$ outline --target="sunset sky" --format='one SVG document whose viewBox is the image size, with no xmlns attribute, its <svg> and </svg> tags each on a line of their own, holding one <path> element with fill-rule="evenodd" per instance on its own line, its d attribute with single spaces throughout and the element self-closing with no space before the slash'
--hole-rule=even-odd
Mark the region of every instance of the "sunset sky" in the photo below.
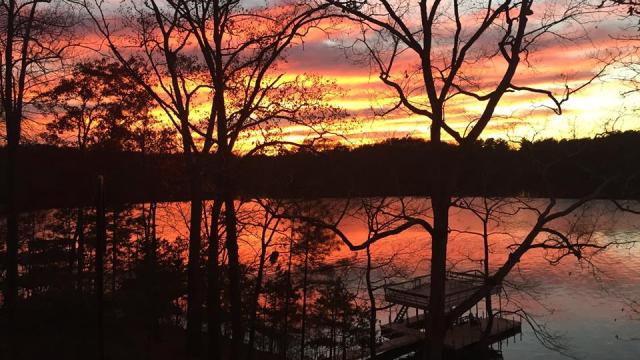
<svg viewBox="0 0 640 360">
<path fill-rule="evenodd" d="M 352 145 L 375 142 L 387 138 L 408 136 L 428 139 L 429 120 L 401 109 L 382 116 L 375 115 L 397 103 L 396 95 L 378 79 L 379 71 L 344 47 L 351 42 L 358 29 L 353 23 L 342 22 L 333 25 L 330 32 L 313 31 L 286 53 L 286 60 L 278 64 L 277 71 L 291 77 L 298 75 L 318 75 L 337 84 L 341 93 L 331 98 L 331 103 L 346 110 L 355 125 L 346 130 L 346 137 Z M 562 138 L 592 136 L 605 130 L 639 129 L 640 125 L 634 114 L 640 99 L 634 94 L 621 95 L 631 89 L 623 79 L 630 73 L 620 65 L 612 65 L 607 68 L 601 77 L 571 97 L 563 106 L 561 116 L 547 108 L 553 105 L 549 99 L 539 94 L 516 92 L 505 95 L 501 101 L 494 118 L 483 134 L 484 138 L 493 137 L 516 140 L 523 138 L 536 139 L 549 137 Z M 566 86 L 573 89 L 585 83 L 603 68 L 603 63 L 618 55 L 618 59 L 635 60 L 627 55 L 634 42 L 616 39 L 630 34 L 636 35 L 637 29 L 625 30 L 633 21 L 623 19 L 624 9 L 619 14 L 609 11 L 590 15 L 557 29 L 559 33 L 570 36 L 570 40 L 552 36 L 542 37 L 532 49 L 526 62 L 521 63 L 514 81 L 517 85 L 552 90 L 557 97 L 562 98 Z M 447 106 L 447 122 L 461 134 L 482 108 L 482 102 L 462 97 Z M 505 65 L 500 56 L 487 61 L 482 61 L 467 69 L 466 75 L 475 78 L 479 85 L 479 93 L 490 89 Z M 559 2 L 538 1 L 530 20 L 532 24 L 543 21 L 540 16 L 561 3 L 571 4 L 574 0 L 564 0 Z M 303 141 L 307 130 L 300 127 L 285 127 L 286 139 L 293 141 Z M 400 69 L 416 69 L 416 56 L 409 54 L 398 59 Z M 88 30 L 85 36 L 85 43 L 96 44 L 97 36 Z M 443 27 L 441 37 L 450 37 L 451 30 Z M 110 10 L 117 10 L 117 4 L 112 2 Z M 416 95 L 415 101 L 420 101 L 420 95 Z"/>
<path fill-rule="evenodd" d="M 631 89 L 628 83 L 621 80 L 628 72 L 620 66 L 609 66 L 601 78 L 572 96 L 563 106 L 563 113 L 559 116 L 546 107 L 553 104 L 545 97 L 528 93 L 517 93 L 505 95 L 496 114 L 503 116 L 494 120 L 484 134 L 484 138 L 495 137 L 516 140 L 523 137 L 538 139 L 548 137 L 560 138 L 592 136 L 612 127 L 619 130 L 640 128 L 635 113 L 639 98 L 633 94 L 622 95 Z M 324 35 L 318 35 L 306 40 L 304 46 L 291 51 L 284 71 L 296 74 L 303 73 L 317 73 L 335 81 L 346 93 L 338 99 L 334 99 L 334 103 L 347 109 L 350 114 L 358 118 L 361 125 L 350 134 L 349 139 L 356 143 L 376 141 L 384 138 L 409 136 L 428 138 L 429 122 L 426 118 L 400 110 L 382 117 L 375 115 L 373 109 L 381 110 L 397 101 L 397 97 L 378 79 L 378 70 L 352 57 L 333 40 Z M 602 69 L 603 65 L 600 60 L 626 50 L 630 43 L 613 39 L 609 36 L 621 33 L 622 22 L 611 21 L 590 27 L 589 38 L 573 42 L 558 41 L 545 43 L 532 54 L 530 68 L 523 64 L 516 78 L 519 85 L 535 86 L 553 90 L 558 97 L 562 97 L 566 77 L 568 86 L 574 88 L 581 85 Z M 474 101 L 465 101 L 448 110 L 456 116 L 449 116 L 450 123 L 463 133 L 468 121 L 464 116 L 478 109 L 478 103 Z M 485 63 L 481 72 L 492 73 L 499 65 Z"/>
<path fill-rule="evenodd" d="M 428 138 L 429 120 L 401 109 L 383 117 L 375 116 L 373 109 L 381 110 L 398 101 L 396 95 L 379 80 L 377 69 L 351 55 L 339 44 L 349 44 L 355 24 L 341 23 L 334 32 L 311 34 L 302 45 L 289 52 L 287 63 L 280 69 L 291 74 L 316 73 L 333 80 L 345 91 L 334 103 L 347 109 L 360 125 L 350 133 L 349 139 L 355 143 L 377 141 L 384 138 L 409 136 Z M 557 115 L 546 107 L 553 105 L 547 97 L 521 92 L 506 95 L 501 102 L 494 119 L 482 136 L 514 139 L 554 137 L 559 138 L 592 136 L 607 129 L 627 130 L 640 127 L 635 115 L 639 98 L 633 94 L 622 95 L 631 89 L 628 83 L 620 79 L 627 78 L 630 72 L 620 65 L 606 67 L 602 77 L 572 96 L 563 106 L 563 115 Z M 552 90 L 561 99 L 566 84 L 573 89 L 585 83 L 603 68 L 603 61 L 608 61 L 613 57 L 629 60 L 628 52 L 635 44 L 617 38 L 636 34 L 637 28 L 624 18 L 621 14 L 610 11 L 590 15 L 556 30 L 571 37 L 571 41 L 553 37 L 542 37 L 530 53 L 528 64 L 521 63 L 515 81 L 518 85 Z M 463 134 L 470 118 L 481 108 L 479 103 L 468 99 L 454 103 L 448 110 L 448 122 Z M 499 58 L 478 65 L 471 73 L 484 83 L 489 82 L 502 70 Z M 539 14 L 546 13 L 550 6 L 572 3 L 569 1 L 538 1 L 530 23 L 541 22 Z M 410 68 L 416 66 L 417 58 L 409 56 L 401 60 Z"/>
</svg>

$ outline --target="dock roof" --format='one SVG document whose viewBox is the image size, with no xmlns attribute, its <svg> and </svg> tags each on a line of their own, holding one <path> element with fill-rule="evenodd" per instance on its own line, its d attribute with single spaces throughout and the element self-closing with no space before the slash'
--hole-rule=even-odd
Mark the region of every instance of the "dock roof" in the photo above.
<svg viewBox="0 0 640 360">
<path fill-rule="evenodd" d="M 389 302 L 416 308 L 427 310 L 429 304 L 430 286 L 430 275 L 425 275 L 407 281 L 391 284 L 385 286 L 385 299 Z M 445 307 L 450 308 L 457 306 L 484 283 L 484 276 L 479 271 L 463 272 L 458 272 L 448 271 L 446 276 L 445 289 Z M 500 288 L 495 288 L 491 293 L 497 293 Z"/>
</svg>

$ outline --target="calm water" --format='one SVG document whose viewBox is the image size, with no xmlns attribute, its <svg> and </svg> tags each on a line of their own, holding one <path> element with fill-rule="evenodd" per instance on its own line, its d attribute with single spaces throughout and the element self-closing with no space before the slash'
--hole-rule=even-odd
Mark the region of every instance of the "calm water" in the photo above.
<svg viewBox="0 0 640 360">
<path fill-rule="evenodd" d="M 640 301 L 640 244 L 613 246 L 581 262 L 569 255 L 557 264 L 549 263 L 558 255 L 540 250 L 532 250 L 527 253 L 509 279 L 519 290 L 507 287 L 508 300 L 503 297 L 503 309 L 524 309 L 537 324 L 555 337 L 555 350 L 548 349 L 551 344 L 540 341 L 530 326 L 524 324 L 522 337 L 503 345 L 504 359 L 562 359 L 568 356 L 586 359 L 640 359 L 640 304 L 633 305 L 634 301 Z M 640 241 L 640 217 L 618 212 L 608 202 L 596 202 L 568 218 L 554 224 L 559 229 L 572 228 L 577 233 L 597 239 L 598 243 Z M 372 248 L 374 264 L 390 261 L 408 277 L 428 273 L 430 239 L 423 229 L 412 228 L 399 235 L 379 241 Z M 481 237 L 467 232 L 481 231 L 481 222 L 467 210 L 454 209 L 451 213 L 451 238 L 449 246 L 449 262 L 452 269 L 480 269 L 483 250 Z M 521 211 L 514 215 L 505 210 L 498 222 L 490 221 L 490 231 L 495 233 L 490 238 L 492 268 L 502 264 L 509 252 L 507 248 L 527 233 L 534 220 L 533 212 Z M 355 203 L 354 208 L 339 224 L 339 228 L 355 243 L 359 243 L 367 237 L 367 226 L 364 215 Z M 168 206 L 165 214 L 167 234 L 179 231 L 176 220 L 184 217 L 176 214 L 178 207 Z M 245 236 L 242 250 L 245 261 L 251 261 L 256 255 L 253 245 L 256 241 L 254 236 Z M 410 206 L 416 213 L 429 214 L 427 200 L 413 199 Z M 333 253 L 332 257 L 356 257 L 359 261 L 363 260 L 364 252 L 352 253 L 345 247 Z M 352 271 L 350 275 L 355 291 L 363 291 L 362 272 Z M 332 201 L 330 208 L 341 209 L 344 201 Z M 379 313 L 379 320 L 387 321 L 389 313 Z M 558 210 L 572 202 L 565 200 L 558 203 Z M 241 209 L 255 210 L 254 205 L 242 205 Z M 377 276 L 381 278 L 383 272 L 389 274 L 390 270 L 379 270 Z"/>
<path fill-rule="evenodd" d="M 522 260 L 510 276 L 507 297 L 503 297 L 503 309 L 524 309 L 538 325 L 555 336 L 555 345 L 562 346 L 554 351 L 540 341 L 530 326 L 524 324 L 522 337 L 503 345 L 504 359 L 564 359 L 566 355 L 586 359 L 640 359 L 640 302 L 640 286 L 640 243 L 613 246 L 582 261 L 570 255 L 555 265 L 550 263 L 558 254 L 532 249 Z M 375 265 L 386 264 L 373 275 L 380 279 L 387 276 L 389 281 L 426 274 L 429 266 L 430 242 L 428 234 L 419 228 L 412 228 L 399 235 L 381 240 L 371 247 Z M 558 229 L 572 229 L 574 234 L 599 243 L 640 241 L 640 216 L 620 213 L 608 202 L 597 202 L 573 216 L 553 224 Z M 483 250 L 481 238 L 472 232 L 481 231 L 481 222 L 468 210 L 453 209 L 451 213 L 451 232 L 448 258 L 450 268 L 459 270 L 480 269 Z M 498 220 L 490 222 L 491 267 L 494 269 L 503 263 L 509 253 L 509 246 L 519 241 L 533 224 L 534 216 L 532 211 L 513 212 L 505 207 Z M 178 236 L 186 237 L 187 205 L 174 203 L 158 206 L 158 234 L 169 240 Z M 364 214 L 356 200 L 338 226 L 356 244 L 367 238 L 367 225 Z M 362 265 L 365 251 L 354 253 L 343 246 L 331 255 L 331 259 L 352 258 L 360 265 L 348 270 L 348 276 L 354 291 L 363 293 L 364 279 Z M 259 232 L 256 226 L 249 225 L 245 228 L 240 246 L 243 263 L 252 263 L 256 258 Z M 239 204 L 240 218 L 250 223 L 259 223 L 263 213 L 257 210 L 256 204 Z M 414 212 L 428 218 L 428 200 L 411 199 L 410 206 Z M 345 203 L 338 200 L 327 200 L 324 204 L 339 212 Z M 389 312 L 381 312 L 378 318 L 384 322 L 389 318 Z M 558 208 L 568 205 L 571 201 L 565 200 L 558 203 Z M 536 206 L 540 206 L 544 201 L 538 200 Z"/>
<path fill-rule="evenodd" d="M 566 355 L 586 359 L 640 359 L 640 304 L 632 304 L 640 299 L 640 244 L 613 246 L 591 257 L 589 261 L 579 261 L 573 256 L 566 257 L 555 266 L 548 261 L 556 258 L 556 254 L 533 250 L 527 253 L 508 280 L 526 288 L 526 291 L 506 289 L 512 301 L 502 307 L 513 309 L 520 306 L 551 333 L 558 336 L 557 345 L 563 346 L 562 353 L 548 349 L 537 339 L 530 326 L 524 326 L 522 338 L 503 346 L 504 359 L 563 359 Z M 598 243 L 640 241 L 640 217 L 618 212 L 608 202 L 597 202 L 567 220 L 556 223 L 556 228 L 573 227 L 577 233 L 597 239 Z M 376 253 L 402 253 L 397 262 L 412 265 L 418 274 L 427 273 L 430 242 L 424 232 L 416 229 L 377 244 L 374 248 Z M 508 253 L 507 247 L 522 238 L 533 224 L 533 215 L 525 212 L 511 216 L 501 215 L 501 225 L 494 224 L 490 230 L 496 233 L 490 239 L 492 253 L 490 263 L 495 266 L 503 263 Z M 453 231 L 449 246 L 449 263 L 452 268 L 463 269 L 481 269 L 479 261 L 483 256 L 482 240 L 477 236 Z M 452 210 L 451 228 L 460 231 L 481 231 L 481 222 L 468 211 Z M 354 237 L 365 237 L 366 227 L 361 221 L 349 221 L 345 226 Z M 558 204 L 559 208 L 571 202 L 565 201 Z"/>
</svg>

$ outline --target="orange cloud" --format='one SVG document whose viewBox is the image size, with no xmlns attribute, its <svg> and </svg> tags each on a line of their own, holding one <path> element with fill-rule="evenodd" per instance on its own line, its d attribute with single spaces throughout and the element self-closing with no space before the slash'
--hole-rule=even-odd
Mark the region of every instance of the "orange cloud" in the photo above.
<svg viewBox="0 0 640 360">
<path fill-rule="evenodd" d="M 374 111 L 387 108 L 398 102 L 395 94 L 379 80 L 377 71 L 364 62 L 357 62 L 344 55 L 350 51 L 342 49 L 325 36 L 316 36 L 302 47 L 295 48 L 289 53 L 288 62 L 281 70 L 293 73 L 312 72 L 329 77 L 345 89 L 346 95 L 333 101 L 335 105 L 342 106 L 351 112 L 361 124 L 359 131 L 347 136 L 355 142 L 365 142 L 389 136 L 412 136 L 428 138 L 429 120 L 423 117 L 403 112 L 388 115 L 382 118 L 375 116 Z M 618 117 L 633 99 L 620 96 L 625 84 L 610 77 L 606 81 L 597 79 L 590 86 L 571 96 L 563 106 L 563 115 L 557 115 L 548 108 L 554 106 L 553 102 L 544 95 L 527 92 L 516 92 L 505 95 L 498 108 L 496 116 L 485 132 L 484 137 L 516 138 L 523 137 L 552 137 L 591 136 L 602 131 L 605 122 Z M 589 24 L 588 37 L 577 37 L 570 42 L 551 36 L 540 41 L 520 67 L 514 81 L 516 85 L 533 87 L 550 90 L 559 98 L 563 97 L 567 86 L 572 89 L 578 88 L 590 80 L 603 67 L 602 58 L 612 55 L 610 50 L 629 46 L 609 36 L 616 30 L 612 23 L 600 23 L 599 27 Z M 447 121 L 460 132 L 481 113 L 483 103 L 461 97 L 451 102 L 447 109 Z M 499 59 L 478 62 L 469 76 L 475 78 L 480 93 L 487 93 L 499 80 L 505 67 Z M 407 56 L 399 59 L 398 68 L 409 68 L 417 63 L 415 57 Z M 638 124 L 631 121 L 617 123 L 621 129 L 637 128 Z M 621 71 L 611 66 L 607 73 L 612 74 Z M 413 100 L 420 101 L 419 94 Z"/>
<path fill-rule="evenodd" d="M 352 34 L 358 28 L 352 22 L 331 23 L 330 31 L 311 30 L 302 42 L 298 42 L 287 51 L 286 61 L 279 63 L 276 72 L 285 73 L 289 77 L 306 74 L 317 74 L 335 81 L 345 92 L 331 99 L 330 104 L 346 109 L 357 124 L 346 131 L 346 137 L 354 144 L 371 142 L 392 136 L 411 136 L 428 138 L 429 122 L 426 118 L 399 110 L 382 117 L 375 114 L 397 104 L 397 96 L 378 79 L 378 70 L 363 58 L 356 57 L 349 47 L 341 48 L 338 35 Z M 626 86 L 612 75 L 607 82 L 597 81 L 591 86 L 576 94 L 565 104 L 561 117 L 544 107 L 553 105 L 549 99 L 539 94 L 520 92 L 506 94 L 484 136 L 505 138 L 514 137 L 550 136 L 554 137 L 589 136 L 601 131 L 604 122 L 621 114 L 635 98 L 624 98 L 619 95 Z M 628 46 L 608 36 L 616 29 L 612 22 L 605 22 L 597 26 L 590 24 L 588 36 L 567 41 L 552 37 L 542 39 L 519 69 L 514 81 L 517 85 L 537 87 L 551 90 L 561 98 L 566 85 L 574 89 L 589 80 L 601 65 L 595 57 L 610 49 Z M 447 120 L 451 126 L 461 132 L 478 116 L 483 104 L 469 98 L 458 97 L 447 106 Z M 486 93 L 500 78 L 504 65 L 500 58 L 479 61 L 466 75 L 475 79 L 479 93 Z M 306 129 L 284 124 L 281 131 L 285 140 L 302 141 L 309 135 Z M 399 58 L 397 64 L 400 69 L 413 69 L 417 64 L 415 56 L 407 55 Z M 83 42 L 95 45 L 102 43 L 94 33 L 87 31 Z M 464 18 L 470 21 L 481 13 L 477 10 L 465 13 Z M 637 124 L 632 121 L 620 124 L 621 128 L 637 128 Z M 194 110 L 206 115 L 209 105 L 203 104 Z M 244 140 L 248 143 L 261 135 L 251 133 Z M 410 99 L 420 103 L 422 96 L 418 93 Z M 197 55 L 197 48 L 191 43 L 189 51 Z M 446 28 L 442 28 L 443 35 L 451 32 Z M 533 14 L 543 14 L 536 7 Z M 163 117 L 160 110 L 157 117 Z"/>
</svg>

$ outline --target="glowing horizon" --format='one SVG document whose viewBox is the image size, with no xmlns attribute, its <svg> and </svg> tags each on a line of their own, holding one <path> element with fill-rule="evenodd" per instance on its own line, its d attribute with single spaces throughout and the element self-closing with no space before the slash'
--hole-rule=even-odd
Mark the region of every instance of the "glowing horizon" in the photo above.
<svg viewBox="0 0 640 360">
<path fill-rule="evenodd" d="M 328 99 L 330 105 L 344 109 L 348 114 L 349 127 L 342 132 L 348 146 L 377 142 L 392 137 L 410 137 L 429 139 L 429 118 L 411 113 L 402 108 L 382 116 L 378 114 L 397 103 L 397 97 L 379 78 L 375 67 L 370 67 L 340 46 L 340 42 L 349 36 L 354 24 L 344 21 L 332 25 L 332 31 L 314 30 L 305 36 L 304 41 L 293 45 L 286 53 L 286 61 L 279 62 L 273 74 L 283 74 L 287 78 L 314 75 L 334 83 L 339 87 L 341 93 Z M 635 104 L 640 98 L 637 94 L 621 95 L 630 89 L 622 78 L 626 70 L 612 65 L 603 75 L 581 91 L 572 95 L 562 107 L 562 115 L 556 114 L 548 108 L 552 103 L 544 95 L 527 92 L 506 93 L 496 110 L 494 117 L 480 138 L 522 139 L 590 137 L 607 130 L 640 129 L 640 123 L 635 118 Z M 622 30 L 627 23 L 611 19 L 599 19 L 583 26 L 588 37 L 565 41 L 544 38 L 530 54 L 526 64 L 520 65 L 514 82 L 521 86 L 531 86 L 553 91 L 556 96 L 562 97 L 565 85 L 575 89 L 591 79 L 602 67 L 602 58 L 613 56 L 610 49 L 616 49 L 623 53 L 633 45 L 609 36 Z M 461 96 L 447 104 L 447 124 L 462 134 L 482 109 L 482 103 Z M 491 59 L 480 62 L 466 76 L 473 78 L 480 93 L 490 91 L 497 80 L 505 63 Z M 284 140 L 300 142 L 308 138 L 309 132 L 304 127 L 282 123 L 279 134 Z M 210 106 L 207 94 L 203 94 L 204 101 L 191 108 L 195 118 L 206 116 Z M 243 151 L 260 135 L 256 132 L 245 133 L 236 150 Z M 415 69 L 415 59 L 404 55 L 397 60 L 401 69 Z M 84 43 L 99 44 L 97 36 L 89 31 L 84 34 Z M 165 123 L 169 121 L 159 108 L 152 112 Z M 423 93 L 410 96 L 411 101 L 422 102 Z M 444 28 L 442 37 L 447 39 L 449 29 Z M 187 51 L 198 53 L 195 44 Z M 550 2 L 542 1 L 540 6 L 547 6 Z M 471 11 L 463 16 L 474 17 Z"/>
</svg>

